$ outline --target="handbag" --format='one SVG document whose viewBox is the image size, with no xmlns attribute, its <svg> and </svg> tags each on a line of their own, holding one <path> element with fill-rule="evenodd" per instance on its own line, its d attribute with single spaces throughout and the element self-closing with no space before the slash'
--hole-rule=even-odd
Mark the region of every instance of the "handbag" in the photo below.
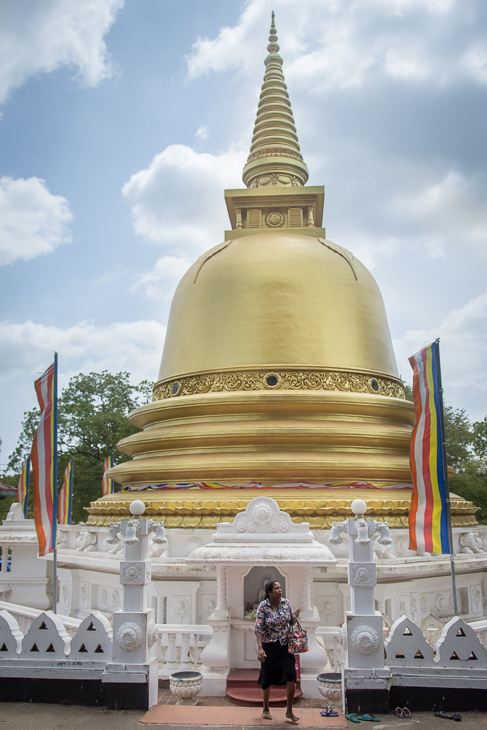
<svg viewBox="0 0 487 730">
<path fill-rule="evenodd" d="M 288 640 L 288 649 L 289 653 L 293 654 L 306 653 L 309 649 L 307 631 L 301 627 L 299 621 L 296 621 L 295 627 L 291 627 L 291 630 Z"/>
</svg>

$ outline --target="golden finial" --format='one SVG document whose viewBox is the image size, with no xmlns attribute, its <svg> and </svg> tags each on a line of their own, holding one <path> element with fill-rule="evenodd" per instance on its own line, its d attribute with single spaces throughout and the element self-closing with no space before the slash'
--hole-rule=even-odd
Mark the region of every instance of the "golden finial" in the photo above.
<svg viewBox="0 0 487 730">
<path fill-rule="evenodd" d="M 289 97 L 282 70 L 283 61 L 279 54 L 280 49 L 275 24 L 275 14 L 272 10 L 268 50 L 269 54 L 264 61 L 266 68 L 259 102 L 249 158 L 243 170 L 243 180 L 246 186 L 250 188 L 273 186 L 302 186 L 308 181 L 308 171 L 301 154 Z"/>
</svg>

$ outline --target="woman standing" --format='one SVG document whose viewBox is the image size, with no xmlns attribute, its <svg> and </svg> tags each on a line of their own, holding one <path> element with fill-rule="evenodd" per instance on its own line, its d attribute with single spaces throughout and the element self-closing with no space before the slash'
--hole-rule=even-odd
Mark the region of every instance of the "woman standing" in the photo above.
<svg viewBox="0 0 487 730">
<path fill-rule="evenodd" d="M 286 695 L 287 701 L 286 718 L 296 724 L 300 719 L 293 714 L 293 703 L 296 681 L 295 658 L 288 650 L 288 638 L 291 626 L 295 624 L 300 612 L 300 608 L 293 612 L 290 602 L 282 596 L 282 588 L 278 581 L 271 580 L 266 583 L 265 587 L 266 599 L 260 603 L 257 612 L 255 628 L 258 646 L 258 658 L 261 663 L 261 667 L 258 682 L 263 691 L 263 719 L 272 719 L 269 708 L 269 702 L 271 685 L 286 685 Z"/>
</svg>

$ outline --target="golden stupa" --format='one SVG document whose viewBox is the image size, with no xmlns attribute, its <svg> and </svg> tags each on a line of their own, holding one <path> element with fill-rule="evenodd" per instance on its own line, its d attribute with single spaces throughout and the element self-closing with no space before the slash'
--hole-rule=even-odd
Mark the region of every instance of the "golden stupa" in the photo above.
<svg viewBox="0 0 487 730">
<path fill-rule="evenodd" d="M 118 448 L 133 459 L 110 470 L 110 476 L 125 487 L 138 488 L 148 485 L 166 485 L 166 489 L 138 491 L 137 496 L 145 501 L 148 514 L 172 527 L 210 528 L 236 514 L 259 492 L 272 496 L 295 521 L 309 521 L 314 529 L 329 527 L 333 519 L 351 513 L 350 504 L 359 495 L 369 501 L 369 515 L 386 515 L 391 526 L 407 526 L 411 491 L 402 487 L 410 482 L 409 445 L 414 413 L 397 371 L 384 305 L 378 286 L 366 268 L 349 251 L 328 240 L 322 226 L 324 187 L 305 187 L 309 175 L 300 150 L 284 76 L 273 15 L 264 77 L 250 153 L 242 175 L 247 189 L 224 191 L 232 230 L 225 232 L 225 241 L 201 256 L 183 277 L 173 299 L 159 375 L 152 403 L 133 411 L 129 420 L 142 431 L 120 442 Z M 90 504 L 90 524 L 108 524 L 114 516 L 126 515 L 134 494 L 119 492 Z M 471 504 L 458 499 L 453 506 L 454 524 L 476 524 Z"/>
</svg>

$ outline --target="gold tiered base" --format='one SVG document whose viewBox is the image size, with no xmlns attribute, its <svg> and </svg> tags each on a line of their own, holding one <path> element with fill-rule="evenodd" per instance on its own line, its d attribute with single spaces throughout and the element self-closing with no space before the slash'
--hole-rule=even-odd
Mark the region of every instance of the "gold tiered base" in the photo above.
<svg viewBox="0 0 487 730">
<path fill-rule="evenodd" d="M 210 392 L 158 400 L 133 412 L 129 420 L 142 431 L 122 440 L 117 447 L 133 458 L 111 469 L 109 475 L 124 486 L 139 486 L 172 482 L 218 482 L 231 485 L 258 482 L 269 486 L 301 481 L 319 484 L 361 482 L 397 484 L 410 483 L 409 444 L 414 415 L 412 403 L 398 397 L 366 392 L 346 392 L 323 390 L 256 390 L 235 392 Z M 356 387 L 364 388 L 357 377 Z"/>
<path fill-rule="evenodd" d="M 263 489 L 228 489 L 148 490 L 116 493 L 91 503 L 88 521 L 90 525 L 108 525 L 116 519 L 130 517 L 129 506 L 134 499 L 141 499 L 146 506 L 145 515 L 156 521 L 163 521 L 166 526 L 173 528 L 214 529 L 219 522 L 233 521 L 235 515 L 245 510 L 249 501 L 260 495 L 269 496 L 276 500 L 282 511 L 289 513 L 294 523 L 309 522 L 312 529 L 329 529 L 334 520 L 343 520 L 352 515 L 351 504 L 354 499 L 362 497 L 368 504 L 367 517 L 388 521 L 390 528 L 407 528 L 411 496 L 411 489 L 386 489 L 382 490 L 341 488 L 325 489 Z M 477 524 L 474 514 L 476 510 L 472 503 L 452 494 L 452 526 L 468 526 Z"/>
</svg>

